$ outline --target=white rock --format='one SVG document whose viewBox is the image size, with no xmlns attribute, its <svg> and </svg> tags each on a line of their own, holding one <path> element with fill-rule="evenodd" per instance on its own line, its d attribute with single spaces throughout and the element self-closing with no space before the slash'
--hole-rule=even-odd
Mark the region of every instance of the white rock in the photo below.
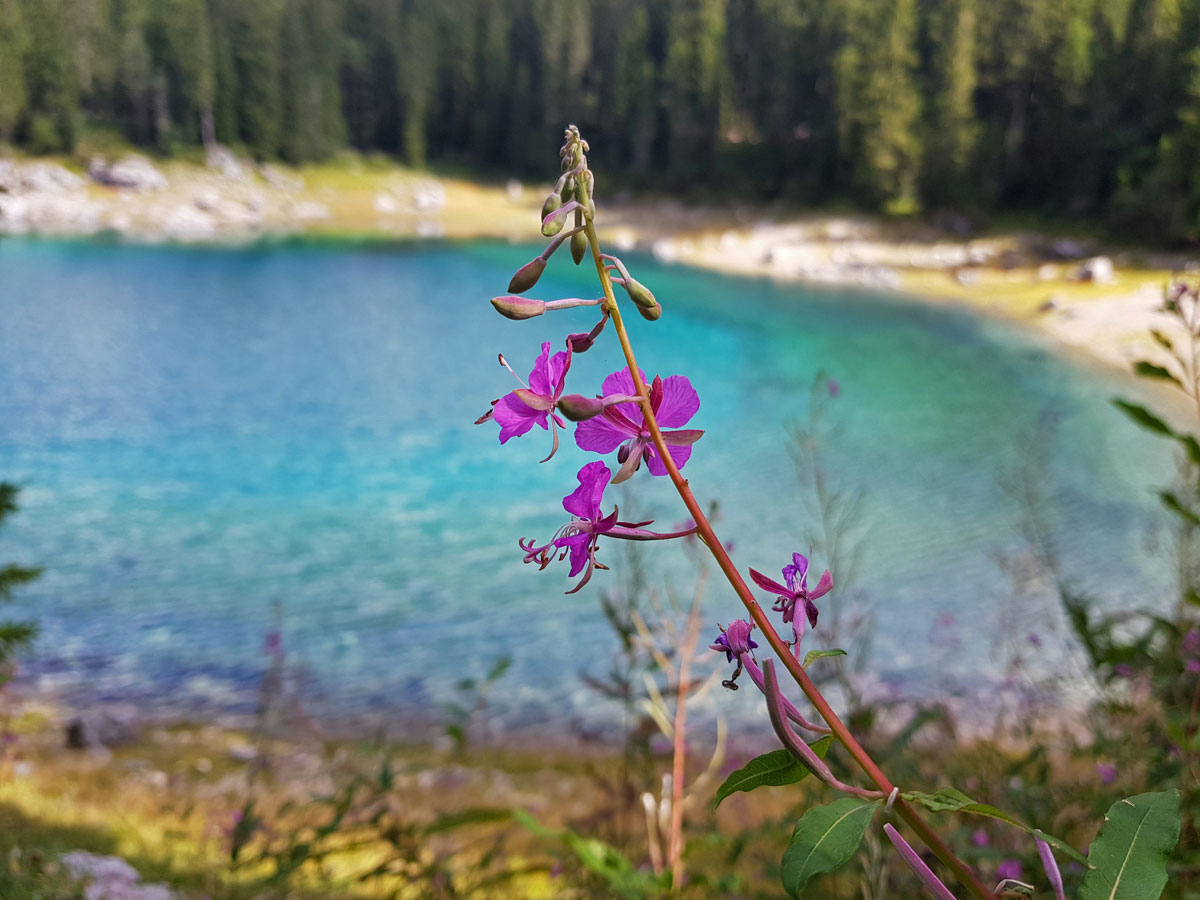
<svg viewBox="0 0 1200 900">
<path fill-rule="evenodd" d="M 1080 266 L 1077 275 L 1078 280 L 1091 282 L 1099 284 L 1110 284 L 1116 281 L 1113 263 L 1108 257 L 1098 256 L 1087 260 Z"/>
<path fill-rule="evenodd" d="M 427 181 L 415 186 L 413 193 L 413 204 L 416 211 L 427 212 L 440 210 L 445 206 L 446 200 L 445 188 L 437 181 Z"/>
<path fill-rule="evenodd" d="M 225 178 L 236 181 L 245 181 L 246 171 L 238 157 L 228 146 L 217 144 L 206 150 L 206 165 L 210 168 L 217 170 Z"/>
<path fill-rule="evenodd" d="M 93 158 L 88 167 L 89 174 L 97 183 L 109 186 L 133 190 L 141 193 L 166 189 L 169 185 L 166 178 L 147 158 L 136 155 L 130 155 L 115 163 L 109 165 L 102 158 Z"/>
<path fill-rule="evenodd" d="M 297 219 L 304 221 L 323 219 L 329 218 L 331 214 L 330 210 L 325 206 L 321 204 L 310 202 L 303 202 L 295 205 L 292 210 L 292 216 Z"/>
<path fill-rule="evenodd" d="M 392 195 L 385 193 L 378 193 L 374 199 L 374 207 L 377 212 L 385 214 L 389 214 L 396 213 L 400 206 Z"/>
</svg>

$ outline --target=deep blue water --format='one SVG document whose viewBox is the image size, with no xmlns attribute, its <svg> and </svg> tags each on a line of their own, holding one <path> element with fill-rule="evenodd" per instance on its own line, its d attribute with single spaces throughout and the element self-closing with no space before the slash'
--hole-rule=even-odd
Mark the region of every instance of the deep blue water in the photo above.
<svg viewBox="0 0 1200 900">
<path fill-rule="evenodd" d="M 336 711 L 437 709 L 460 674 L 479 674 L 502 653 L 515 660 L 492 705 L 509 724 L 575 715 L 600 723 L 607 712 L 576 675 L 606 670 L 614 644 L 599 608 L 599 592 L 619 579 L 602 571 L 582 593 L 566 597 L 566 566 L 540 573 L 522 565 L 517 537 L 551 535 L 585 454 L 568 439 L 557 458 L 539 467 L 549 439 L 542 431 L 499 447 L 495 425 L 472 426 L 489 401 L 516 386 L 495 361 L 500 351 L 526 376 L 540 341 L 591 326 L 591 309 L 517 323 L 498 318 L 487 303 L 532 252 L 496 244 L 372 249 L 273 247 L 232 251 L 127 247 L 0 240 L 0 477 L 24 484 L 23 509 L 0 534 L 0 560 L 44 565 L 46 576 L 20 594 L 13 612 L 38 618 L 44 630 L 26 670 L 72 696 L 140 697 L 245 709 L 264 670 L 262 642 L 278 606 L 288 652 L 311 671 L 314 705 Z M 813 375 L 824 369 L 841 385 L 831 410 L 840 427 L 826 451 L 835 478 L 865 492 L 866 545 L 857 584 L 875 612 L 874 670 L 916 688 L 950 676 L 971 684 L 988 675 L 1007 585 L 994 557 L 1015 547 L 1016 508 L 999 484 L 1048 417 L 1056 421 L 1050 518 L 1069 573 L 1106 604 L 1159 603 L 1166 582 L 1145 543 L 1160 518 L 1150 489 L 1170 479 L 1168 451 L 1126 424 L 1106 400 L 1132 388 L 1117 376 L 1076 366 L 1014 326 L 852 290 L 819 290 L 711 275 L 637 259 L 637 274 L 665 303 L 662 321 L 630 323 L 644 369 L 690 376 L 702 399 L 694 425 L 708 429 L 686 470 L 701 500 L 720 498 L 722 536 L 735 542 L 735 560 L 775 575 L 810 528 L 789 452 L 787 427 L 806 414 Z M 685 517 L 668 483 L 642 471 L 616 499 L 670 524 Z M 610 334 L 573 365 L 570 389 L 589 394 L 623 362 Z M 590 295 L 590 280 L 559 258 L 533 295 Z M 955 615 L 964 652 L 955 666 L 928 648 L 930 630 L 946 611 Z M 647 556 L 682 595 L 691 583 L 676 547 L 655 544 Z M 737 615 L 732 596 L 713 588 L 706 602 L 712 623 Z M 1054 618 L 1049 607 L 1031 617 L 1032 631 Z"/>
</svg>

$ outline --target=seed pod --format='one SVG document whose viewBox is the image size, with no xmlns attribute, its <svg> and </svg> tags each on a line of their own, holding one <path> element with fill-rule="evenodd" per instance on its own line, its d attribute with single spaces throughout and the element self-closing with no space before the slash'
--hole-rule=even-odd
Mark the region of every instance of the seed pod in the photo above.
<svg viewBox="0 0 1200 900">
<path fill-rule="evenodd" d="M 588 241 L 585 232 L 579 231 L 571 236 L 571 255 L 576 265 L 580 264 L 586 255 L 588 248 Z M 577 220 L 582 218 L 581 214 L 577 213 Z"/>
<path fill-rule="evenodd" d="M 591 418 L 601 413 L 605 407 L 601 399 L 585 397 L 577 394 L 562 396 L 557 403 L 557 408 L 564 416 L 572 421 L 580 421 Z"/>
<path fill-rule="evenodd" d="M 491 299 L 491 303 L 499 313 L 507 318 L 515 320 L 521 320 L 543 315 L 546 309 L 545 301 L 517 296 L 503 296 Z"/>
<path fill-rule="evenodd" d="M 566 341 L 574 353 L 581 353 L 585 352 L 592 347 L 594 340 L 589 333 L 572 333 L 567 336 Z"/>
</svg>

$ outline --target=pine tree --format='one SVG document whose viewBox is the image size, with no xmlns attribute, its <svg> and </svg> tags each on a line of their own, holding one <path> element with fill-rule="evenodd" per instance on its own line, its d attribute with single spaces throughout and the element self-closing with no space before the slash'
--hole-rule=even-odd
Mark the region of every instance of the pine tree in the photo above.
<svg viewBox="0 0 1200 900">
<path fill-rule="evenodd" d="M 712 168 L 716 147 L 720 139 L 728 85 L 728 67 L 725 55 L 725 0 L 673 0 L 667 23 L 667 47 L 662 76 L 662 100 L 666 121 L 669 170 L 681 185 L 693 186 Z"/>
<path fill-rule="evenodd" d="M 928 89 L 928 128 L 925 158 L 925 196 L 936 203 L 963 203 L 972 200 L 971 170 L 979 137 L 978 118 L 973 101 L 978 78 L 976 64 L 977 33 L 976 0 L 940 0 L 931 9 L 928 30 L 931 54 Z"/>
<path fill-rule="evenodd" d="M 10 678 L 13 656 L 31 642 L 37 633 L 37 626 L 32 622 L 0 621 L 0 684 Z M 41 573 L 40 569 L 11 564 L 0 567 L 0 604 L 11 600 L 14 589 L 38 578 Z M 8 483 L 0 482 L 0 524 L 18 509 L 16 501 L 19 489 Z"/>
<path fill-rule="evenodd" d="M 12 139 L 28 100 L 25 73 L 25 58 L 28 48 L 28 36 L 18 0 L 0 0 L 0 144 L 6 143 Z"/>
<path fill-rule="evenodd" d="M 896 211 L 907 211 L 917 203 L 916 190 L 921 158 L 921 146 L 917 128 L 922 104 L 916 81 L 917 54 L 915 49 L 917 29 L 915 0 L 849 0 L 844 21 L 844 41 L 834 60 L 836 102 L 843 160 L 850 164 L 853 182 L 865 202 Z"/>
</svg>

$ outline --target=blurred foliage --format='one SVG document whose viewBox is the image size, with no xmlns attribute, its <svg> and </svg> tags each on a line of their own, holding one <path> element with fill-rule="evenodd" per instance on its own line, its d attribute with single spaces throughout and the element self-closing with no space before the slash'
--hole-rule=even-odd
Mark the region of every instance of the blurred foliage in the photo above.
<svg viewBox="0 0 1200 900">
<path fill-rule="evenodd" d="M 0 685 L 11 677 L 14 655 L 33 640 L 37 633 L 36 623 L 22 621 L 0 621 Z M 0 604 L 11 600 L 14 589 L 35 580 L 41 573 L 41 569 L 11 564 L 0 566 Z M 11 484 L 0 482 L 0 524 L 18 510 L 17 502 L 18 488 Z"/>
<path fill-rule="evenodd" d="M 1097 219 L 1154 240 L 1200 238 L 1200 50 L 1200 1 L 1080 0 L 928 0 L 577 0 L 571 3 L 523 0 L 0 0 L 0 139 L 37 152 L 73 152 L 86 128 L 118 128 L 134 143 L 169 154 L 217 141 L 269 158 L 299 162 L 329 158 L 342 148 L 499 172 L 532 173 L 568 120 L 584 128 L 608 169 L 627 183 L 693 197 L 781 198 L 802 203 L 852 203 L 899 213 L 945 208 L 979 212 L 1015 208 Z"/>
</svg>

